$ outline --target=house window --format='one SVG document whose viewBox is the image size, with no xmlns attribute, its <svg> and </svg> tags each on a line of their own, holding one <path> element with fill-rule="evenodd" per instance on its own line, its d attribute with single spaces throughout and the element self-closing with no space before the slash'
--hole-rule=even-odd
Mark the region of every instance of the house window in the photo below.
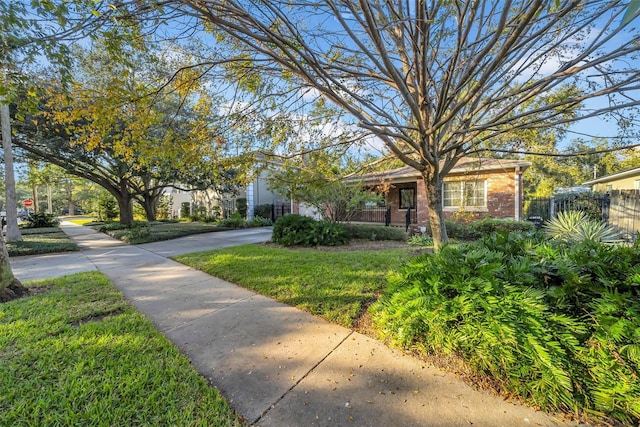
<svg viewBox="0 0 640 427">
<path fill-rule="evenodd" d="M 639 190 L 640 190 L 640 180 L 635 180 L 634 183 L 634 189 Z"/>
<path fill-rule="evenodd" d="M 400 188 L 399 191 L 400 198 L 399 202 L 400 209 L 407 209 L 415 207 L 415 203 L 416 189 L 414 188 Z"/>
<path fill-rule="evenodd" d="M 475 180 L 473 181 L 453 181 L 443 183 L 443 207 L 486 207 L 486 181 L 482 180 Z"/>
</svg>

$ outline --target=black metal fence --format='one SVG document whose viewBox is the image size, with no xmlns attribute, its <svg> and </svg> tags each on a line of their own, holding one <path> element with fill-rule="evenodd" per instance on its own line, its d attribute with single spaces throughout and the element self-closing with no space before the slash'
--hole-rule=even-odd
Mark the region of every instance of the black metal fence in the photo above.
<svg viewBox="0 0 640 427">
<path fill-rule="evenodd" d="M 362 222 L 381 223 L 385 223 L 387 216 L 388 208 L 384 207 L 374 207 L 368 208 L 359 209 L 353 213 L 350 219 L 351 221 Z"/>
<path fill-rule="evenodd" d="M 286 215 L 291 213 L 291 202 L 287 201 L 275 200 L 272 206 L 271 218 L 274 223 L 278 218 Z"/>
<path fill-rule="evenodd" d="M 349 219 L 350 221 L 359 222 L 363 222 L 378 223 L 388 225 L 391 223 L 391 209 L 387 207 L 372 207 L 370 208 L 365 208 L 359 209 L 352 214 Z M 410 219 L 410 224 L 417 224 L 417 212 L 415 209 L 411 209 L 409 213 Z M 406 220 L 406 216 L 403 220 L 403 224 Z"/>
<path fill-rule="evenodd" d="M 580 193 L 578 194 L 567 194 L 559 195 L 549 198 L 525 198 L 524 205 L 525 219 L 531 219 L 536 218 L 543 222 L 554 218 L 559 212 L 568 211 L 582 211 L 587 213 L 591 217 L 598 220 L 607 221 L 609 217 L 610 195 L 608 194 Z"/>
<path fill-rule="evenodd" d="M 524 218 L 541 224 L 555 217 L 559 212 L 575 210 L 586 212 L 590 217 L 607 223 L 617 228 L 624 240 L 635 241 L 640 230 L 640 190 L 613 190 L 606 194 L 589 193 L 567 194 L 559 195 L 549 198 L 526 198 L 524 202 Z"/>
</svg>

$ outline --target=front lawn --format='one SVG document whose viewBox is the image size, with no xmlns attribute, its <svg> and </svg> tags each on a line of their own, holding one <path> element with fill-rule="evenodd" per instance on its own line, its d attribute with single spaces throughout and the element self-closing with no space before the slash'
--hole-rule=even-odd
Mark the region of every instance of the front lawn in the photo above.
<svg viewBox="0 0 640 427">
<path fill-rule="evenodd" d="M 105 425 L 238 426 L 243 424 L 215 389 L 193 370 L 186 358 L 154 328 L 151 322 L 135 310 L 102 274 L 91 272 L 27 284 L 34 295 L 0 305 L 0 426 L 31 425 Z"/>
<path fill-rule="evenodd" d="M 428 253 L 414 258 L 408 249 L 379 250 L 353 250 L 285 249 L 272 245 L 249 245 L 180 256 L 176 260 L 294 306 L 304 309 L 346 327 L 361 326 L 360 317 L 369 306 L 370 323 L 368 332 L 376 333 L 382 339 L 445 365 L 463 360 L 465 369 L 479 384 L 491 385 L 504 396 L 518 396 L 532 405 L 546 410 L 565 412 L 590 421 L 593 417 L 611 425 L 637 425 L 640 415 L 640 302 L 640 244 L 633 247 L 604 245 L 587 241 L 579 244 L 546 241 L 539 235 L 501 232 L 471 244 L 446 246 L 436 254 Z"/>
<path fill-rule="evenodd" d="M 65 233 L 61 231 L 59 227 L 45 227 L 41 228 L 20 229 L 24 241 L 16 242 L 7 242 L 6 245 L 9 256 L 21 256 L 72 251 L 77 251 L 79 247 Z"/>
<path fill-rule="evenodd" d="M 266 245 L 245 245 L 235 247 L 190 254 L 174 257 L 178 261 L 288 304 L 321 316 L 330 321 L 348 327 L 353 327 L 355 322 L 369 304 L 376 299 L 386 284 L 386 273 L 396 269 L 410 257 L 411 250 L 407 249 L 340 251 L 289 249 Z"/>
</svg>

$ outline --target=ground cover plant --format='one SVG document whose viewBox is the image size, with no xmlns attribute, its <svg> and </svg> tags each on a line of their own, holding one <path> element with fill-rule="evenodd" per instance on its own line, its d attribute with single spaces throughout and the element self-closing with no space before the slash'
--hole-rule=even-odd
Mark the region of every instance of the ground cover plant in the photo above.
<svg viewBox="0 0 640 427">
<path fill-rule="evenodd" d="M 607 245 L 589 240 L 574 242 L 540 240 L 524 234 L 500 232 L 473 243 L 446 247 L 434 254 L 425 254 L 413 259 L 392 276 L 382 298 L 371 307 L 374 323 L 382 338 L 409 349 L 425 354 L 449 355 L 462 358 L 476 374 L 494 377 L 502 393 L 519 395 L 532 404 L 543 408 L 600 417 L 610 422 L 636 426 L 640 417 L 640 247 Z"/>
<path fill-rule="evenodd" d="M 152 323 L 133 308 L 102 274 L 91 272 L 28 284 L 34 295 L 0 305 L 0 425 L 12 426 L 23 425 L 105 425 L 238 426 L 243 424 L 214 389 L 193 370 L 186 358 L 153 327 Z"/>
<path fill-rule="evenodd" d="M 163 221 L 149 222 L 135 221 L 132 227 L 128 227 L 117 222 L 97 223 L 87 223 L 99 231 L 130 244 L 139 244 L 157 241 L 168 240 L 190 235 L 210 232 L 225 231 L 232 228 L 226 227 L 221 227 L 212 223 Z"/>
<path fill-rule="evenodd" d="M 536 231 L 535 223 L 527 221 L 521 221 L 504 219 L 488 218 L 470 222 L 445 220 L 448 236 L 456 240 L 471 241 L 479 239 L 492 233 L 501 231 L 508 232 L 517 232 L 532 233 Z"/>
<path fill-rule="evenodd" d="M 23 240 L 18 242 L 7 242 L 6 245 L 9 256 L 13 257 L 18 256 L 22 256 L 51 253 L 74 251 L 79 250 L 74 241 L 61 231 L 59 227 L 43 227 L 41 228 L 33 228 L 21 229 Z"/>
<path fill-rule="evenodd" d="M 410 257 L 410 249 L 399 249 L 372 251 L 331 251 L 303 249 L 289 249 L 268 245 L 246 245 L 179 256 L 174 258 L 178 261 L 278 300 L 285 303 L 321 316 L 330 321 L 348 327 L 352 327 L 369 303 L 376 299 L 378 294 L 385 286 L 387 272 L 397 268 Z"/>
</svg>

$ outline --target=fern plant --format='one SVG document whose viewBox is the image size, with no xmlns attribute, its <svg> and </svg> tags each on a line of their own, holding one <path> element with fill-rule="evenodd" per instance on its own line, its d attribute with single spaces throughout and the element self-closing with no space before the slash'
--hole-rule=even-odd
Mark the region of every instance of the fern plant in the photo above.
<svg viewBox="0 0 640 427">
<path fill-rule="evenodd" d="M 411 260 L 389 279 L 389 284 L 382 297 L 370 307 L 374 323 L 382 338 L 418 352 L 455 355 L 463 358 L 476 374 L 493 376 L 504 392 L 516 394 L 543 408 L 585 413 L 603 417 L 609 424 L 612 419 L 627 425 L 637 425 L 640 420 L 640 278 L 640 246 L 606 245 L 589 239 L 568 245 L 560 241 L 539 241 L 525 234 L 496 233 L 471 244 L 446 246 L 434 254 L 424 254 Z"/>
<path fill-rule="evenodd" d="M 545 234 L 552 239 L 567 242 L 581 242 L 586 240 L 605 243 L 613 243 L 620 242 L 620 238 L 618 233 L 615 228 L 603 222 L 595 220 L 582 211 L 562 211 L 553 219 L 547 222 L 544 226 Z"/>
</svg>

